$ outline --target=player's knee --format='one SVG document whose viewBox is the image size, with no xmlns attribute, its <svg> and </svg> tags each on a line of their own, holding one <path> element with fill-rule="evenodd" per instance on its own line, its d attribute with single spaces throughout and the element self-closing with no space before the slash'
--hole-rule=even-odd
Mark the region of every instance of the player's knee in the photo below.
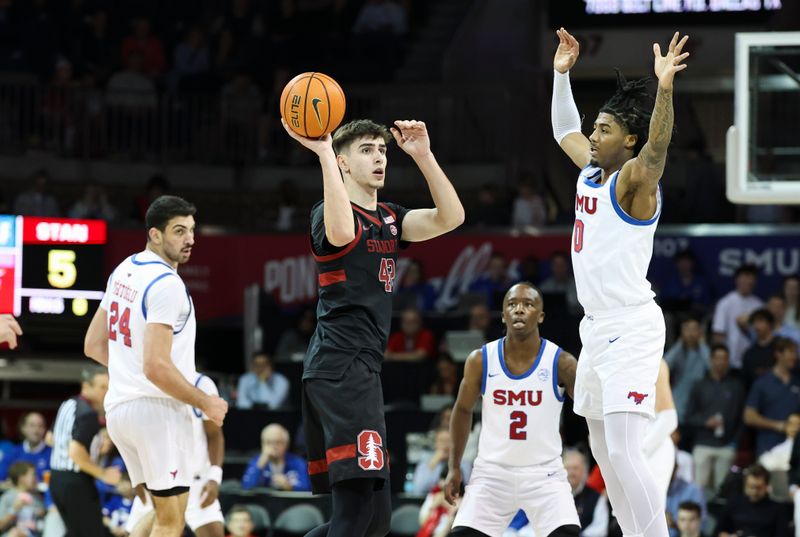
<svg viewBox="0 0 800 537">
<path fill-rule="evenodd" d="M 564 525 L 551 532 L 548 537 L 579 537 L 580 533 L 580 527 L 576 525 Z"/>
</svg>

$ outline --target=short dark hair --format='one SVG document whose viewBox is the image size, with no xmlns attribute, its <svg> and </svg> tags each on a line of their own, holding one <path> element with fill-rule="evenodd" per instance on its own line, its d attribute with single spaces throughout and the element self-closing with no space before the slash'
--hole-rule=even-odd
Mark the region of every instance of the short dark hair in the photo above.
<svg viewBox="0 0 800 537">
<path fill-rule="evenodd" d="M 674 260 L 677 261 L 681 259 L 687 259 L 696 262 L 696 258 L 694 254 L 691 250 L 685 249 L 679 252 L 674 256 Z M 692 502 L 687 502 L 690 503 Z"/>
<path fill-rule="evenodd" d="M 529 281 L 520 281 L 511 285 L 506 292 L 503 297 L 503 308 L 505 308 L 505 303 L 508 297 L 508 295 L 511 289 L 516 286 L 525 286 L 530 288 L 536 292 L 540 298 L 542 302 L 542 307 L 544 307 L 544 297 L 542 291 L 535 285 Z"/>
<path fill-rule="evenodd" d="M 786 299 L 784 295 L 781 293 L 773 293 L 768 297 L 768 301 L 774 299 L 778 299 L 785 303 L 786 303 Z"/>
<path fill-rule="evenodd" d="M 749 274 L 755 277 L 759 276 L 758 275 L 758 270 L 756 266 L 752 264 L 742 264 L 735 270 L 734 274 L 734 278 L 736 278 L 742 274 Z"/>
<path fill-rule="evenodd" d="M 178 196 L 166 195 L 162 195 L 152 202 L 148 208 L 145 217 L 145 223 L 147 229 L 155 228 L 164 232 L 169 221 L 176 217 L 184 217 L 193 216 L 197 213 L 197 209 L 193 204 Z"/>
<path fill-rule="evenodd" d="M 783 352 L 789 349 L 793 348 L 797 349 L 797 343 L 793 340 L 788 338 L 782 337 L 776 337 L 773 341 L 773 348 L 774 352 L 778 353 Z"/>
<path fill-rule="evenodd" d="M 227 514 L 229 520 L 234 514 L 243 513 L 247 513 L 253 523 L 253 518 L 251 513 L 247 506 L 242 504 L 237 504 L 230 508 Z"/>
<path fill-rule="evenodd" d="M 24 413 L 19 419 L 18 424 L 18 428 L 20 431 L 27 421 L 29 417 L 33 415 L 37 415 L 42 416 L 43 420 L 44 419 L 44 415 L 37 411 L 31 411 Z M 46 424 L 46 420 L 45 418 L 45 422 Z"/>
<path fill-rule="evenodd" d="M 30 471 L 35 469 L 34 465 L 29 462 L 22 461 L 12 464 L 9 470 L 9 478 L 14 486 L 17 486 L 21 478 Z"/>
<path fill-rule="evenodd" d="M 714 344 L 713 344 L 710 350 L 712 354 L 717 351 L 719 350 L 724 351 L 728 356 L 731 354 L 727 345 L 722 343 L 716 343 Z"/>
<path fill-rule="evenodd" d="M 105 368 L 93 366 L 89 366 L 82 369 L 81 376 L 82 382 L 84 382 L 92 384 L 96 376 L 101 375 L 107 375 L 108 373 L 107 369 Z"/>
<path fill-rule="evenodd" d="M 701 507 L 698 503 L 691 501 L 685 501 L 680 503 L 678 507 L 678 511 L 682 510 L 694 512 L 698 517 L 701 517 Z"/>
<path fill-rule="evenodd" d="M 620 71 L 616 69 L 617 79 L 617 90 L 607 102 L 600 108 L 599 113 L 607 113 L 613 116 L 623 129 L 632 135 L 637 135 L 637 140 L 632 153 L 636 156 L 648 139 L 649 127 L 653 104 L 653 98 L 648 88 L 650 77 L 632 81 L 627 81 Z"/>
<path fill-rule="evenodd" d="M 260 351 L 255 351 L 251 356 L 251 360 L 250 358 L 251 364 L 256 358 L 264 356 L 266 359 L 271 365 L 273 362 L 272 358 L 269 353 L 265 352 L 266 351 L 258 350 Z"/>
<path fill-rule="evenodd" d="M 753 477 L 759 479 L 763 479 L 767 485 L 770 481 L 770 473 L 764 466 L 759 463 L 755 463 L 745 469 L 744 474 L 745 478 L 749 477 Z"/>
<path fill-rule="evenodd" d="M 332 142 L 334 153 L 337 155 L 348 149 L 352 142 L 361 137 L 382 138 L 387 145 L 391 141 L 392 136 L 386 126 L 377 123 L 368 119 L 360 119 L 349 122 L 340 127 L 333 133 Z"/>
<path fill-rule="evenodd" d="M 775 319 L 773 314 L 768 310 L 764 308 L 760 308 L 752 312 L 749 317 L 748 322 L 749 324 L 753 324 L 757 320 L 763 320 L 767 322 L 773 328 L 775 324 Z"/>
</svg>

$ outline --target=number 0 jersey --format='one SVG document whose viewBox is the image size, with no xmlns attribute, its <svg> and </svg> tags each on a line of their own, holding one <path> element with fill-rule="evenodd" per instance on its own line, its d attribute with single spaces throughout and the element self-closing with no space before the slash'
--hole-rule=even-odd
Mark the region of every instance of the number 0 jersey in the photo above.
<svg viewBox="0 0 800 537">
<path fill-rule="evenodd" d="M 146 378 L 143 368 L 143 348 L 146 323 L 166 324 L 173 328 L 171 358 L 176 367 L 188 381 L 192 382 L 195 369 L 194 351 L 196 326 L 193 304 L 187 288 L 176 271 L 155 253 L 145 250 L 130 257 L 117 266 L 109 279 L 105 294 L 99 306 L 107 312 L 109 345 L 109 387 L 105 400 L 106 411 L 121 403 L 138 398 L 171 398 Z"/>
<path fill-rule="evenodd" d="M 513 375 L 506 366 L 503 348 L 505 337 L 482 346 L 483 374 L 481 389 L 482 397 L 482 424 L 479 438 L 478 459 L 507 466 L 526 466 L 543 464 L 560 457 L 562 452 L 562 445 L 559 427 L 564 391 L 558 384 L 558 361 L 561 351 L 558 346 L 542 338 L 539 352 L 531 368 L 521 375 Z"/>
<path fill-rule="evenodd" d="M 311 339 L 305 361 L 303 378 L 339 379 L 357 355 L 366 361 L 369 368 L 376 373 L 380 371 L 391 322 L 393 289 L 398 251 L 401 246 L 402 224 L 408 210 L 395 204 L 379 203 L 376 212 L 351 204 L 356 229 L 353 241 L 342 247 L 334 247 L 326 240 L 323 202 L 319 202 L 311 210 L 311 247 L 319 272 L 319 283 L 316 330 Z"/>
<path fill-rule="evenodd" d="M 654 216 L 648 220 L 638 220 L 628 215 L 619 205 L 615 191 L 618 172 L 614 173 L 605 184 L 599 184 L 602 169 L 588 166 L 580 172 L 577 183 L 575 214 L 571 254 L 578 299 L 587 314 L 643 304 L 651 300 L 655 295 L 647 278 L 647 273 L 653 250 L 653 238 L 661 211 L 662 199 L 660 187 L 657 197 L 657 208 Z"/>
</svg>

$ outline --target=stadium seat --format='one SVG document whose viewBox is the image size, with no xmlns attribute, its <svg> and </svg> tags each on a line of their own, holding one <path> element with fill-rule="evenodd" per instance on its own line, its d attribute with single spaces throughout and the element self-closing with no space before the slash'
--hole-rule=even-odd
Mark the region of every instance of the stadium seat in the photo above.
<svg viewBox="0 0 800 537">
<path fill-rule="evenodd" d="M 309 531 L 325 522 L 323 514 L 318 508 L 311 504 L 303 503 L 291 507 L 280 513 L 276 520 L 274 525 L 275 535 L 303 535 Z"/>
<path fill-rule="evenodd" d="M 396 508 L 392 514 L 390 527 L 392 536 L 399 537 L 412 537 L 416 535 L 420 528 L 419 521 L 419 512 L 420 508 L 418 505 L 409 504 Z"/>
</svg>

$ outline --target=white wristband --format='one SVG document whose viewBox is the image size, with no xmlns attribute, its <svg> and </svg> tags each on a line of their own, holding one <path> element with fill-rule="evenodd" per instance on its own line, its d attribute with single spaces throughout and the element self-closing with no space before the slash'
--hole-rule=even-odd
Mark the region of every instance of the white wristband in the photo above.
<svg viewBox="0 0 800 537">
<path fill-rule="evenodd" d="M 210 467 L 207 476 L 208 480 L 213 481 L 219 484 L 221 483 L 223 475 L 223 471 L 221 467 L 215 465 Z"/>
<path fill-rule="evenodd" d="M 569 72 L 563 73 L 554 70 L 553 91 L 551 106 L 551 118 L 554 138 L 560 144 L 564 137 L 573 132 L 581 132 L 581 118 L 573 97 L 569 77 Z"/>
</svg>

